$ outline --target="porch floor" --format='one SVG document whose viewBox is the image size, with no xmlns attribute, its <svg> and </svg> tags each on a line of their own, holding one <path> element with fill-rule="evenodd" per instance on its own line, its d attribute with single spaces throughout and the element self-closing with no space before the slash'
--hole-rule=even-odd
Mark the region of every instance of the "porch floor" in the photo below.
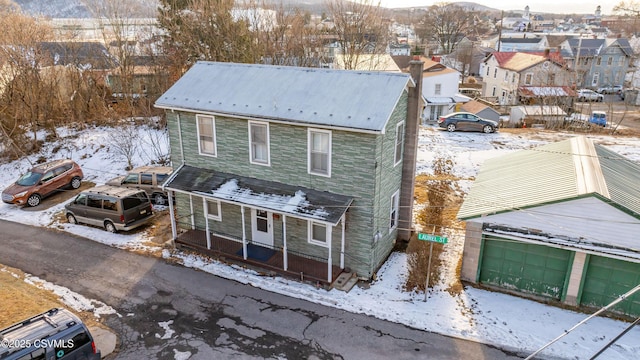
<svg viewBox="0 0 640 360">
<path fill-rule="evenodd" d="M 267 270 L 288 277 L 295 278 L 302 281 L 307 281 L 318 282 L 324 285 L 331 285 L 343 271 L 339 266 L 332 266 L 332 278 L 329 283 L 327 274 L 328 268 L 327 261 L 302 254 L 287 252 L 288 265 L 288 269 L 284 271 L 284 253 L 283 249 L 277 247 L 273 248 L 265 247 L 265 249 L 272 249 L 273 253 L 267 251 L 265 256 L 260 258 L 249 257 L 245 260 L 242 253 L 243 245 L 241 241 L 236 241 L 216 236 L 211 234 L 210 238 L 211 242 L 211 249 L 207 248 L 206 232 L 202 230 L 188 230 L 180 234 L 175 241 L 177 247 L 190 249 L 208 256 L 219 258 L 223 257 L 226 260 L 237 263 L 243 263 Z"/>
</svg>

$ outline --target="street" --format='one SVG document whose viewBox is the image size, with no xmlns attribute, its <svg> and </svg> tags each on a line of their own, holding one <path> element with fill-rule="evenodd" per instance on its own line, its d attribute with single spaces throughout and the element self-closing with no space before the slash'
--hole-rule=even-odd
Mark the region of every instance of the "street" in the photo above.
<svg viewBox="0 0 640 360">
<path fill-rule="evenodd" d="M 352 359 L 518 359 L 516 355 L 482 344 L 417 330 L 364 315 L 356 314 L 269 292 L 158 259 L 115 248 L 61 232 L 13 223 L 0 220 L 0 263 L 17 268 L 88 297 L 102 301 L 116 309 L 119 314 L 107 316 L 104 323 L 119 334 L 119 346 L 110 358 L 117 359 Z"/>
</svg>

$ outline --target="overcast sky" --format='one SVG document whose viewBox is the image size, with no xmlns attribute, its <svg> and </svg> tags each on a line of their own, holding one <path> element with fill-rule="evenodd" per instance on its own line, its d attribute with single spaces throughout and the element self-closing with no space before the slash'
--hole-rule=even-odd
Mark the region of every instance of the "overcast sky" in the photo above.
<svg viewBox="0 0 640 360">
<path fill-rule="evenodd" d="M 472 2 L 500 10 L 524 10 L 525 6 L 529 5 L 531 13 L 543 12 L 558 13 L 566 13 L 593 14 L 597 6 L 600 5 L 604 16 L 611 14 L 613 6 L 620 2 L 616 0 L 602 1 L 594 1 L 590 0 L 582 1 L 577 1 L 573 0 L 567 1 L 555 1 L 544 0 L 540 2 L 528 0 L 477 0 Z M 435 0 L 381 0 L 381 5 L 385 7 L 398 7 L 429 6 L 443 1 Z M 450 3 L 456 1 L 446 1 Z"/>
</svg>

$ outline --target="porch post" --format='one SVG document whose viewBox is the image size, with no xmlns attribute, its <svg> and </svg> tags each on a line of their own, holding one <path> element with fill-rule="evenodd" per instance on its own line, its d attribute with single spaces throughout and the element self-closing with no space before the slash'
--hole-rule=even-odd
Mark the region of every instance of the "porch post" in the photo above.
<svg viewBox="0 0 640 360">
<path fill-rule="evenodd" d="M 327 280 L 330 284 L 332 281 L 332 237 L 331 235 L 333 226 L 328 224 L 327 223 L 328 232 L 329 230 L 328 243 L 328 269 Z"/>
<path fill-rule="evenodd" d="M 168 193 L 169 206 L 170 214 L 171 227 L 172 231 L 172 236 L 173 240 L 177 240 L 177 228 L 176 224 L 174 207 L 173 200 L 173 192 L 169 190 Z"/>
<path fill-rule="evenodd" d="M 241 205 L 242 234 L 243 254 L 244 261 L 245 260 L 247 260 L 247 243 L 246 239 L 245 220 L 245 207 Z"/>
<path fill-rule="evenodd" d="M 286 215 L 283 214 L 283 267 L 286 272 L 288 269 L 288 262 L 287 247 L 287 243 L 286 222 Z"/>
<path fill-rule="evenodd" d="M 190 210 L 191 226 L 192 230 L 195 230 L 195 219 L 193 203 L 193 197 L 190 193 L 189 197 L 190 203 Z"/>
<path fill-rule="evenodd" d="M 344 261 L 345 241 L 345 214 L 343 214 L 341 220 L 341 244 L 340 261 L 340 265 L 341 269 L 344 269 Z"/>
<path fill-rule="evenodd" d="M 208 213 L 208 209 L 207 202 L 205 197 L 202 197 L 204 217 L 205 223 L 206 237 L 207 245 L 207 249 L 211 250 L 211 238 L 209 228 Z"/>
</svg>

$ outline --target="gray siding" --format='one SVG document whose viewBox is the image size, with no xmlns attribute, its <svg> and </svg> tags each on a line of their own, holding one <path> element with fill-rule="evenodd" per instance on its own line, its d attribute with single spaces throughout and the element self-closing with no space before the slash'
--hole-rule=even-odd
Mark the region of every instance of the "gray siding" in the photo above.
<svg viewBox="0 0 640 360">
<path fill-rule="evenodd" d="M 307 174 L 307 127 L 276 123 L 269 123 L 270 145 L 270 166 L 251 164 L 249 158 L 248 120 L 215 116 L 217 157 L 198 155 L 198 149 L 195 113 L 181 112 L 167 112 L 173 167 L 178 168 L 185 158 L 189 165 L 325 191 L 354 197 L 354 202 L 346 214 L 345 253 L 345 266 L 357 272 L 359 276 L 369 278 L 384 261 L 390 252 L 396 239 L 396 231 L 389 232 L 390 197 L 400 186 L 402 164 L 394 166 L 396 124 L 406 118 L 407 93 L 405 92 L 386 127 L 383 135 L 359 133 L 336 130 L 332 131 L 331 178 Z M 287 244 L 289 250 L 327 259 L 327 248 L 307 243 L 307 221 L 288 217 L 287 222 Z M 242 238 L 240 206 L 222 204 L 222 222 L 210 221 L 211 232 Z M 341 224 L 337 224 L 332 233 L 332 256 L 334 265 L 339 265 L 340 256 Z M 176 199 L 178 216 L 182 218 L 190 213 L 188 196 L 179 194 Z M 197 228 L 205 229 L 201 198 L 193 196 Z M 274 246 L 282 246 L 282 217 L 274 220 Z M 245 213 L 246 234 L 249 241 L 251 236 L 251 215 L 248 207 Z M 377 230 L 383 237 L 376 243 L 373 239 Z M 180 222 L 183 226 L 191 223 L 188 219 Z"/>
</svg>

